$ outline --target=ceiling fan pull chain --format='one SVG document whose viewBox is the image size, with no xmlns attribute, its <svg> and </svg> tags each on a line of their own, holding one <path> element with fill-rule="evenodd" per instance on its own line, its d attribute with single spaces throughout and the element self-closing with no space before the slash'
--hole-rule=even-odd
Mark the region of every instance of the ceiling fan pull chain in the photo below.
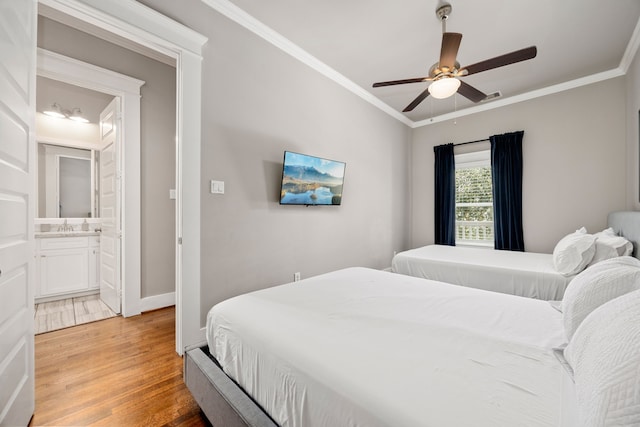
<svg viewBox="0 0 640 427">
<path fill-rule="evenodd" d="M 433 121 L 433 98 L 431 98 L 430 101 L 431 118 L 431 121 Z"/>
<path fill-rule="evenodd" d="M 454 96 L 454 125 L 457 125 L 457 93 L 455 93 Z"/>
</svg>

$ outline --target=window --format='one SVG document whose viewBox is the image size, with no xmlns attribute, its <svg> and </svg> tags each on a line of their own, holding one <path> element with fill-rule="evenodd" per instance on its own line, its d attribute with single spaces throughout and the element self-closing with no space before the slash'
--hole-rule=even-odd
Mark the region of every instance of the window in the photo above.
<svg viewBox="0 0 640 427">
<path fill-rule="evenodd" d="M 493 200 L 491 171 L 490 150 L 455 155 L 456 205 L 455 209 L 456 229 L 456 244 L 463 244 L 486 246 L 494 246 Z"/>
</svg>

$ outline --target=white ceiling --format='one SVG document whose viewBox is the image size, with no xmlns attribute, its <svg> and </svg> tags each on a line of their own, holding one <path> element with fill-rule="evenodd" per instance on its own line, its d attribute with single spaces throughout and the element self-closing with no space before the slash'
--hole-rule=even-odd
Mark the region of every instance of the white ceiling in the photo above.
<svg viewBox="0 0 640 427">
<path fill-rule="evenodd" d="M 503 98 L 485 103 L 497 102 L 557 85 L 567 87 L 567 83 L 580 79 L 585 82 L 598 80 L 592 76 L 607 72 L 604 77 L 619 74 L 628 45 L 632 55 L 637 47 L 634 34 L 640 16 L 640 0 L 450 0 L 453 10 L 447 22 L 447 31 L 463 33 L 463 37 L 457 59 L 464 66 L 533 45 L 538 47 L 538 55 L 534 59 L 465 77 L 464 81 L 487 94 L 500 91 Z M 269 0 L 228 0 L 233 4 L 340 74 L 384 103 L 411 122 L 418 122 L 477 105 L 459 95 L 443 100 L 428 98 L 410 113 L 400 113 L 429 83 L 420 83 L 378 88 L 370 87 L 375 82 L 427 76 L 430 65 L 438 61 L 441 41 L 441 25 L 435 14 L 439 0 L 348 0 Z M 227 0 L 204 0 L 219 10 L 226 8 Z"/>
</svg>

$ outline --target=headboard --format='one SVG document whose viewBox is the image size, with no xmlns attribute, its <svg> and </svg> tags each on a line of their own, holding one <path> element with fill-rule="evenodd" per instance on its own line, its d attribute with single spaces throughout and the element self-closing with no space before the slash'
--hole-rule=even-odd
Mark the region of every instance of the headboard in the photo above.
<svg viewBox="0 0 640 427">
<path fill-rule="evenodd" d="M 633 245 L 633 257 L 640 258 L 639 250 L 638 250 L 640 242 L 640 211 L 621 211 L 619 212 L 613 212 L 609 214 L 607 222 L 609 227 L 611 227 L 617 234 L 622 236 L 629 240 Z"/>
</svg>

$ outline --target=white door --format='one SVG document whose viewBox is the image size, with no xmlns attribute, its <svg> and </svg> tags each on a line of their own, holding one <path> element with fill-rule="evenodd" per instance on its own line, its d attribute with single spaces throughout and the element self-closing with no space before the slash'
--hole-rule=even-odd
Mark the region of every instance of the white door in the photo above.
<svg viewBox="0 0 640 427">
<path fill-rule="evenodd" d="M 120 195 L 121 191 L 120 168 L 120 98 L 115 98 L 100 115 L 100 130 L 101 140 L 100 163 L 100 202 L 99 200 L 101 225 L 102 230 L 100 238 L 100 299 L 116 313 L 121 313 L 121 277 L 120 273 L 121 253 L 121 216 Z"/>
<path fill-rule="evenodd" d="M 36 0 L 0 0 L 0 228 L 0 425 L 27 425 L 34 412 L 34 288 L 34 254 L 35 172 L 35 148 L 34 131 L 35 94 Z"/>
</svg>

